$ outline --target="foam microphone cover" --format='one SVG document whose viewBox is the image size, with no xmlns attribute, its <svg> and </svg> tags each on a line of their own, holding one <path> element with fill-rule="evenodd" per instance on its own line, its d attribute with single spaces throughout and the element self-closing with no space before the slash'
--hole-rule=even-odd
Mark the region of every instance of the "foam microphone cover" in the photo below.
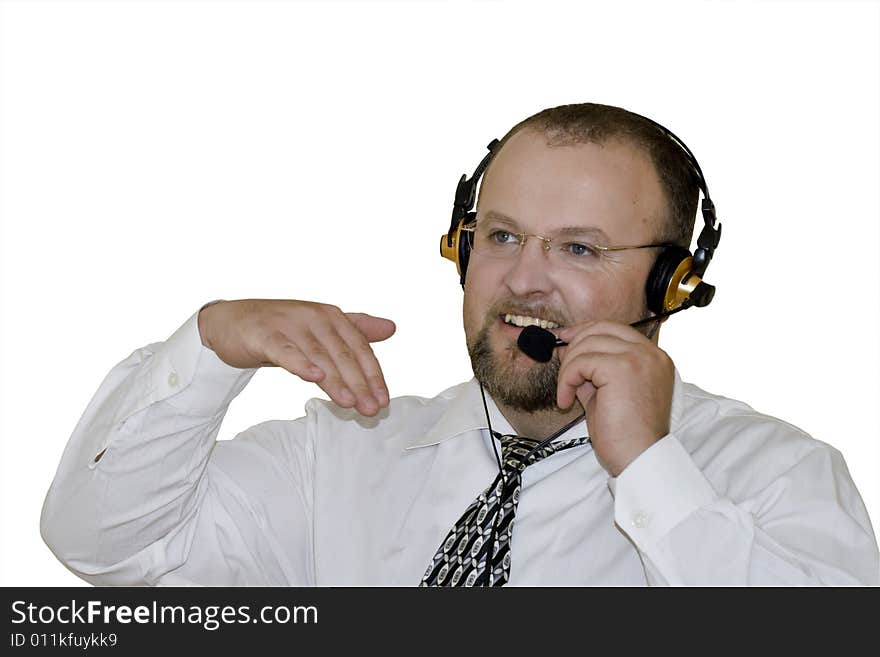
<svg viewBox="0 0 880 657">
<path fill-rule="evenodd" d="M 526 355 L 539 362 L 548 362 L 552 356 L 553 350 L 558 344 L 555 335 L 549 331 L 538 326 L 531 325 L 524 328 L 521 332 L 518 339 L 518 346 Z"/>
</svg>

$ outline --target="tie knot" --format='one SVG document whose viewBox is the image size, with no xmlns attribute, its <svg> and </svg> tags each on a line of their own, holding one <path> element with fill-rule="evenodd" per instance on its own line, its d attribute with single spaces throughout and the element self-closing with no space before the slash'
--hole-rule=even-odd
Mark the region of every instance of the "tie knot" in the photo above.
<svg viewBox="0 0 880 657">
<path fill-rule="evenodd" d="M 546 445 L 538 448 L 541 442 L 515 435 L 504 435 L 496 434 L 502 445 L 502 458 L 505 470 L 513 470 L 521 473 L 526 467 L 551 455 L 561 450 L 583 444 L 587 441 L 589 437 L 583 437 Z"/>
</svg>

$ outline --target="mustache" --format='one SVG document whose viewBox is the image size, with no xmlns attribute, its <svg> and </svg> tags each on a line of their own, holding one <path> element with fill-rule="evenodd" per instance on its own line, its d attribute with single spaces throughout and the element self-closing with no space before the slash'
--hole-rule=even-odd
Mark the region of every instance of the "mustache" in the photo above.
<svg viewBox="0 0 880 657">
<path fill-rule="evenodd" d="M 570 322 L 566 314 L 557 309 L 544 304 L 526 303 L 517 303 L 516 301 L 507 300 L 494 304 L 487 313 L 485 323 L 487 325 L 493 321 L 497 316 L 507 314 L 536 317 L 551 321 L 561 326 L 568 326 Z"/>
</svg>

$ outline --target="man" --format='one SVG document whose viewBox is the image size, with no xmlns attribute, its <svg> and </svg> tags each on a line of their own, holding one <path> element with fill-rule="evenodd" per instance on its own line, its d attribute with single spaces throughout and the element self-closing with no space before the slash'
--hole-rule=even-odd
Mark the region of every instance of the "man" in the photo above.
<svg viewBox="0 0 880 657">
<path fill-rule="evenodd" d="M 514 127 L 495 151 L 480 190 L 476 221 L 461 234 L 471 248 L 464 279 L 464 326 L 475 377 L 430 399 L 403 397 L 391 400 L 369 343 L 391 337 L 392 321 L 310 302 L 258 299 L 214 302 L 200 309 L 169 340 L 137 350 L 109 372 L 74 432 L 46 500 L 41 527 L 45 540 L 69 569 L 96 584 L 496 585 L 791 584 L 877 584 L 878 550 L 865 508 L 837 451 L 781 421 L 681 381 L 670 357 L 657 346 L 659 320 L 638 328 L 629 325 L 650 316 L 644 284 L 663 244 L 689 246 L 699 190 L 681 149 L 643 118 L 617 108 L 589 104 L 548 109 Z M 303 419 L 257 424 L 230 441 L 214 442 L 227 407 L 260 366 L 279 366 L 321 387 L 333 401 L 310 400 Z M 523 324 L 548 327 L 563 343 L 548 363 L 539 363 L 516 346 Z"/>
</svg>

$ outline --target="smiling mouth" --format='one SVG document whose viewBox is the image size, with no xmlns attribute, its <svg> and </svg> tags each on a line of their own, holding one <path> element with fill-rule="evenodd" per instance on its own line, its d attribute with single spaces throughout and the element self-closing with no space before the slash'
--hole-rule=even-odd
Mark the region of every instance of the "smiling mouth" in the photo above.
<svg viewBox="0 0 880 657">
<path fill-rule="evenodd" d="M 525 327 L 534 325 L 544 329 L 552 329 L 561 328 L 558 323 L 545 319 L 522 315 L 517 315 L 509 313 L 499 316 L 505 324 L 520 327 Z"/>
</svg>

